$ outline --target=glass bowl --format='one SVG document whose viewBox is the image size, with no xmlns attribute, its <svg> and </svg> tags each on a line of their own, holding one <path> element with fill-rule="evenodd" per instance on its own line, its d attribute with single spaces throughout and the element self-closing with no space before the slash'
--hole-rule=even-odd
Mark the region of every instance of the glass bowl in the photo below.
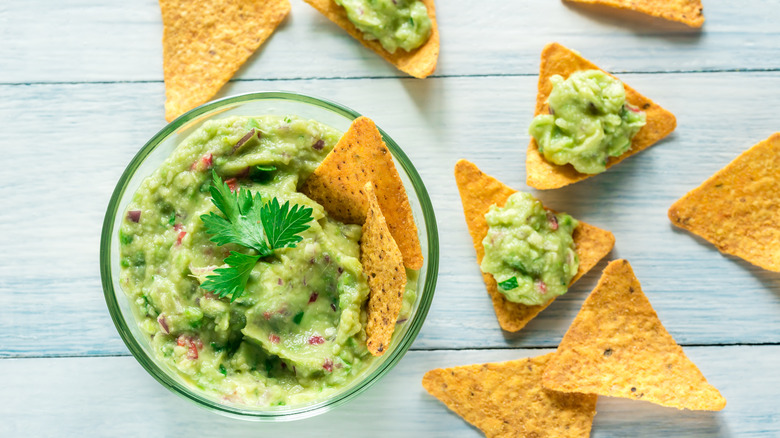
<svg viewBox="0 0 780 438">
<path fill-rule="evenodd" d="M 140 330 L 129 299 L 119 285 L 119 246 L 118 227 L 133 196 L 143 180 L 154 172 L 180 142 L 207 120 L 239 115 L 292 115 L 315 120 L 345 132 L 353 120 L 361 115 L 337 103 L 300 94 L 287 92 L 258 92 L 220 99 L 189 111 L 165 127 L 148 141 L 131 161 L 122 175 L 113 193 L 104 219 L 100 247 L 100 266 L 103 289 L 108 308 L 118 332 L 131 353 L 147 372 L 164 386 L 178 395 L 216 413 L 244 419 L 264 421 L 284 421 L 305 418 L 326 412 L 354 398 L 377 382 L 399 362 L 415 339 L 424 321 L 433 297 L 437 277 L 439 253 L 437 227 L 431 202 L 421 178 L 408 158 L 397 144 L 380 128 L 383 138 L 392 154 L 407 192 L 417 226 L 425 262 L 419 273 L 417 296 L 409 320 L 397 326 L 391 347 L 384 355 L 374 359 L 370 366 L 344 387 L 330 394 L 327 398 L 299 405 L 258 407 L 230 403 L 199 389 L 179 376 L 176 371 L 157 361 L 150 347 L 149 337 Z"/>
</svg>

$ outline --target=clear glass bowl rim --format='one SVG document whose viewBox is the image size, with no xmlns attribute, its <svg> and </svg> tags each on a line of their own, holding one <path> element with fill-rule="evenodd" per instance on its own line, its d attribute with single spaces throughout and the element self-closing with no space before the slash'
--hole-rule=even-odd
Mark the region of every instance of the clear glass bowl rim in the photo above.
<svg viewBox="0 0 780 438">
<path fill-rule="evenodd" d="M 420 293 L 420 300 L 415 317 L 409 321 L 411 325 L 403 337 L 381 365 L 351 389 L 326 400 L 296 408 L 271 408 L 261 411 L 242 408 L 238 406 L 221 404 L 201 396 L 195 391 L 180 384 L 167 375 L 153 359 L 148 357 L 126 324 L 115 294 L 124 292 L 114 290 L 111 268 L 111 239 L 116 238 L 114 219 L 127 184 L 150 153 L 170 135 L 190 122 L 222 108 L 257 100 L 287 100 L 315 106 L 328 110 L 351 120 L 361 116 L 356 111 L 332 101 L 295 92 L 275 91 L 248 93 L 219 99 L 191 110 L 167 125 L 151 138 L 132 159 L 121 176 L 110 199 L 102 227 L 100 246 L 100 272 L 104 295 L 109 312 L 119 334 L 128 349 L 145 370 L 161 384 L 176 394 L 204 408 L 226 416 L 257 421 L 286 421 L 306 418 L 326 412 L 353 399 L 377 382 L 397 364 L 411 346 L 423 324 L 433 298 L 438 273 L 439 249 L 437 225 L 431 201 L 420 176 L 405 153 L 386 132 L 378 128 L 393 156 L 411 181 L 421 207 L 428 242 L 427 265 L 424 284 Z"/>
</svg>

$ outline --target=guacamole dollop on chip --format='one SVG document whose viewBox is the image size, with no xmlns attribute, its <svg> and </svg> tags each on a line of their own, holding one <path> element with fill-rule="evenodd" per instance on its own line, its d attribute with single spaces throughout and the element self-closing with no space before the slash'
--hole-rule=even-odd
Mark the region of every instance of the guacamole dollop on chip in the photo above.
<svg viewBox="0 0 780 438">
<path fill-rule="evenodd" d="M 503 206 L 509 197 L 516 191 L 483 172 L 472 163 L 466 160 L 459 160 L 456 164 L 454 173 L 461 199 L 465 218 L 475 251 L 477 264 L 481 264 L 485 254 L 483 242 L 489 229 L 485 216 L 493 204 Z M 571 280 L 570 285 L 586 273 L 610 252 L 616 240 L 612 233 L 580 221 L 572 236 L 575 244 L 579 262 L 577 272 Z M 504 294 L 499 292 L 497 283 L 492 274 L 482 272 L 488 294 L 491 298 L 498 322 L 503 330 L 515 332 L 521 329 L 545 308 L 553 302 L 555 297 L 540 305 L 530 306 L 509 301 Z"/>
<path fill-rule="evenodd" d="M 608 168 L 635 154 L 640 152 L 656 143 L 671 133 L 676 128 L 676 119 L 674 115 L 624 83 L 626 102 L 646 113 L 646 123 L 631 140 L 631 147 L 618 157 L 609 157 L 606 166 Z M 584 58 L 580 54 L 557 43 L 551 43 L 542 50 L 538 86 L 538 91 L 534 115 L 550 114 L 548 98 L 554 88 L 550 77 L 557 75 L 566 78 L 579 71 L 600 69 L 598 66 Z M 572 165 L 557 165 L 546 159 L 539 150 L 536 140 L 532 137 L 526 152 L 526 183 L 531 187 L 542 190 L 559 188 L 593 176 L 593 174 L 578 172 Z"/>
<path fill-rule="evenodd" d="M 577 71 L 566 79 L 557 74 L 550 78 L 553 87 L 548 99 L 549 114 L 536 115 L 528 131 L 536 140 L 539 150 L 547 160 L 558 165 L 572 164 L 578 172 L 590 174 L 600 173 L 606 170 L 608 157 L 617 157 L 626 152 L 631 146 L 631 140 L 645 124 L 645 113 L 626 102 L 626 95 L 623 83 L 599 70 Z"/>
<path fill-rule="evenodd" d="M 432 25 L 425 4 L 418 0 L 333 0 L 346 10 L 348 19 L 363 33 L 363 37 L 368 40 L 378 40 L 384 49 L 393 54 L 399 48 L 408 52 L 419 47 L 430 37 Z"/>
<path fill-rule="evenodd" d="M 566 214 L 557 214 L 546 210 L 541 202 L 528 193 L 519 192 L 510 196 L 503 207 L 493 205 L 485 216 L 489 229 L 483 241 L 485 255 L 481 264 L 482 271 L 493 275 L 497 283 L 499 292 L 503 293 L 509 301 L 532 305 L 544 304 L 552 298 L 566 293 L 570 281 L 577 272 L 579 261 L 572 236 L 574 230 L 578 225 L 578 221 Z"/>
<path fill-rule="evenodd" d="M 381 44 L 379 40 L 366 38 L 365 33 L 354 24 L 348 16 L 347 11 L 333 0 L 303 0 L 313 7 L 356 39 L 362 44 L 376 53 L 402 71 L 416 78 L 425 78 L 434 72 L 437 64 L 440 44 L 434 0 L 423 0 L 431 26 L 430 36 L 425 39 L 422 45 L 410 51 L 402 50 L 397 50 L 391 53 Z"/>
</svg>

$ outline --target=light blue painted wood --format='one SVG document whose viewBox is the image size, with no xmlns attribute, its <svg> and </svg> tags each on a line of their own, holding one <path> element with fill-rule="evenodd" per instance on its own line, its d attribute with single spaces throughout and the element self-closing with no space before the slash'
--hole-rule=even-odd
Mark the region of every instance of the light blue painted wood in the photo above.
<svg viewBox="0 0 780 438">
<path fill-rule="evenodd" d="M 483 436 L 422 389 L 420 381 L 425 372 L 433 368 L 509 360 L 543 354 L 552 350 L 412 351 L 381 381 L 358 398 L 333 411 L 311 419 L 281 424 L 261 424 L 230 419 L 209 413 L 172 394 L 147 375 L 131 357 L 0 360 L 0 436 L 79 436 L 83 435 L 164 437 L 177 436 L 230 436 L 235 437 L 278 436 L 300 437 L 315 436 L 340 438 L 369 436 L 393 438 L 398 436 L 467 438 Z M 712 384 L 722 392 L 729 405 L 721 412 L 693 412 L 661 407 L 647 402 L 603 397 L 599 399 L 592 437 L 774 437 L 780 435 L 780 418 L 776 402 L 780 381 L 776 366 L 780 356 L 780 346 L 766 347 L 690 347 L 686 352 Z"/>
<path fill-rule="evenodd" d="M 778 4 L 777 0 L 709 1 L 705 3 L 706 22 L 702 33 L 680 25 L 634 17 L 620 18 L 556 0 L 515 1 L 485 0 L 477 3 L 439 0 L 437 4 L 442 41 L 438 75 L 536 74 L 539 52 L 546 43 L 557 40 L 599 61 L 604 68 L 619 71 L 669 71 L 755 69 L 779 69 L 780 59 L 776 55 L 779 35 L 776 21 Z M 161 20 L 157 1 L 113 2 L 97 0 L 54 1 L 32 0 L 23 2 L 4 2 L 0 7 L 0 83 L 150 80 L 162 80 Z M 405 76 L 354 40 L 302 1 L 292 0 L 292 11 L 278 31 L 237 75 L 237 79 Z"/>
<path fill-rule="evenodd" d="M 559 1 L 505 2 L 438 1 L 442 46 L 437 79 L 409 80 L 342 32 L 301 1 L 292 0 L 293 14 L 218 96 L 258 90 L 294 90 L 336 100 L 371 117 L 405 149 L 428 186 L 439 223 L 442 256 L 437 293 L 425 324 L 411 352 L 388 377 L 358 400 L 328 415 L 288 425 L 257 425 L 206 414 L 164 390 L 129 357 L 100 357 L 128 354 L 108 317 L 99 282 L 97 249 L 104 210 L 117 179 L 133 155 L 164 123 L 159 10 L 157 1 L 122 2 L 33 0 L 28 2 L 0 2 L 0 153 L 0 436 L 127 435 L 280 436 L 481 436 L 420 389 L 421 374 L 434 367 L 509 359 L 548 352 L 522 348 L 556 346 L 606 263 L 602 262 L 517 335 L 499 330 L 476 264 L 451 171 L 457 158 L 467 158 L 513 187 L 525 189 L 524 156 L 536 90 L 539 50 L 547 42 L 558 41 L 578 50 L 678 116 L 678 128 L 670 138 L 597 177 L 560 190 L 536 193 L 547 205 L 614 232 L 618 243 L 610 258 L 628 258 L 666 328 L 683 345 L 706 345 L 685 350 L 730 403 L 723 413 L 682 412 L 624 400 L 601 399 L 593 436 L 726 436 L 771 437 L 780 435 L 778 363 L 780 356 L 780 275 L 755 268 L 670 225 L 665 212 L 670 204 L 750 146 L 780 129 L 775 108 L 779 108 L 778 0 L 706 1 L 704 32 L 637 17 L 628 20 Z"/>
<path fill-rule="evenodd" d="M 146 106 L 162 96 L 162 85 L 157 83 L 1 86 L 6 98 L 0 102 L 0 119 L 16 121 L 6 129 L 3 150 L 11 165 L 0 174 L 3 207 L 0 214 L 0 333 L 0 356 L 127 354 L 109 319 L 102 297 L 97 267 L 99 231 L 108 198 L 125 165 L 141 145 L 162 126 L 162 114 Z M 777 85 L 777 73 L 625 75 L 624 79 L 677 114 L 680 125 L 672 137 L 603 174 L 564 189 L 537 193 L 548 205 L 614 232 L 618 241 L 611 257 L 629 258 L 651 301 L 674 337 L 684 344 L 780 343 L 780 275 L 755 268 L 739 259 L 720 255 L 713 247 L 687 233 L 673 229 L 665 214 L 669 205 L 745 149 L 780 128 L 772 111 L 755 111 L 758 101 L 763 108 L 780 107 L 780 94 L 765 93 Z M 452 348 L 556 345 L 603 269 L 604 262 L 517 335 L 499 331 L 479 273 L 451 171 L 457 158 L 465 157 L 513 187 L 524 189 L 524 153 L 535 90 L 535 77 L 493 77 L 489 78 L 447 78 L 424 81 L 387 79 L 369 80 L 295 81 L 296 90 L 337 100 L 374 118 L 408 153 L 429 188 L 439 223 L 442 256 L 438 289 L 430 314 L 414 348 Z M 235 82 L 230 89 L 235 93 L 268 89 L 290 89 L 290 83 L 270 82 Z M 18 113 L 29 102 L 36 102 L 35 111 Z M 35 242 L 47 242 L 45 257 Z"/>
</svg>

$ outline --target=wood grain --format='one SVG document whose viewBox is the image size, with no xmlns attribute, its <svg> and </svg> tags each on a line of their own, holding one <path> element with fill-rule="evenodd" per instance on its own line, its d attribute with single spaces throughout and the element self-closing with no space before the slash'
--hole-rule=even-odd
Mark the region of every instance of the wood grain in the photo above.
<svg viewBox="0 0 780 438">
<path fill-rule="evenodd" d="M 537 74 L 539 53 L 546 43 L 556 41 L 580 51 L 602 68 L 614 72 L 716 71 L 742 69 L 779 69 L 780 59 L 777 55 L 777 2 L 772 0 L 710 1 L 705 4 L 706 23 L 702 32 L 673 23 L 606 14 L 556 0 L 514 1 L 486 0 L 481 2 L 443 1 L 437 3 L 437 19 L 441 29 L 441 52 L 435 76 Z M 162 27 L 158 1 L 113 2 L 98 0 L 80 0 L 66 1 L 36 0 L 28 2 L 4 2 L 0 7 L 0 37 L 4 43 L 0 47 L 0 83 L 111 81 L 162 81 Z M 401 77 L 405 76 L 302 1 L 291 1 L 292 11 L 275 33 L 238 73 L 237 80 L 313 78 L 374 77 Z"/>
<path fill-rule="evenodd" d="M 0 172 L 1 207 L 0 216 L 0 326 L 0 356 L 125 354 L 106 311 L 97 271 L 99 231 L 111 191 L 131 156 L 163 125 L 162 110 L 150 111 L 147 103 L 162 98 L 162 84 L 56 84 L 0 87 L 0 119 L 15 121 L 6 129 L 3 150 L 10 165 Z M 636 74 L 630 79 L 677 115 L 680 125 L 670 138 L 599 176 L 561 190 L 536 192 L 544 204 L 615 233 L 616 245 L 610 258 L 628 258 L 669 332 L 682 344 L 759 343 L 780 342 L 780 276 L 754 267 L 741 260 L 719 254 L 711 245 L 671 226 L 665 214 L 670 204 L 746 149 L 778 128 L 772 111 L 755 112 L 756 101 L 766 108 L 780 107 L 780 95 L 764 92 L 777 84 L 776 73 L 722 74 Z M 422 82 L 411 79 L 295 81 L 297 91 L 333 98 L 370 116 L 404 148 L 426 183 L 438 217 L 442 255 L 438 289 L 428 319 L 414 348 L 451 348 L 556 345 L 606 264 L 602 262 L 516 336 L 499 331 L 477 267 L 451 170 L 458 158 L 466 158 L 518 190 L 524 187 L 523 159 L 536 85 L 533 77 L 493 77 L 489 78 L 435 78 Z M 232 83 L 231 92 L 289 88 L 289 84 L 271 81 Z M 36 102 L 35 111 L 19 112 L 28 102 Z M 47 245 L 44 257 L 39 249 L 42 241 Z"/>
<path fill-rule="evenodd" d="M 423 390 L 421 381 L 425 372 L 434 368 L 509 360 L 542 355 L 553 350 L 423 351 L 409 352 L 391 373 L 358 398 L 325 415 L 292 423 L 261 424 L 231 419 L 209 413 L 163 388 L 130 357 L 27 359 L 0 360 L 0 413 L 0 436 L 81 436 L 85 435 L 163 437 L 178 436 L 211 436 L 254 437 L 258 436 L 327 437 L 339 438 L 368 436 L 393 438 L 399 436 L 473 438 L 484 436 Z M 773 437 L 780 434 L 780 417 L 770 395 L 780 386 L 776 365 L 780 357 L 780 346 L 746 347 L 686 347 L 686 353 L 728 400 L 728 407 L 719 413 L 681 411 L 640 401 L 599 397 L 591 438 L 611 437 Z M 751 364 L 747 367 L 735 367 L 735 362 Z"/>
<path fill-rule="evenodd" d="M 749 147 L 778 130 L 780 67 L 777 23 L 780 16 L 779 0 L 705 1 L 703 30 L 548 0 L 471 2 L 456 0 L 436 2 L 442 42 L 437 74 L 424 80 L 409 79 L 301 1 L 292 1 L 292 12 L 273 35 L 216 97 L 259 90 L 291 90 L 335 100 L 369 116 L 402 146 L 427 184 L 439 222 L 441 258 L 437 291 L 428 318 L 410 352 L 388 376 L 356 401 L 325 415 L 291 424 L 254 424 L 211 415 L 174 396 L 148 376 L 128 353 L 108 316 L 97 269 L 99 233 L 109 197 L 124 168 L 139 148 L 163 126 L 162 24 L 157 0 L 129 2 L 36 0 L 24 2 L 0 2 L 0 153 L 0 432 L 0 436 L 165 436 L 299 436 L 345 437 L 384 436 L 476 437 L 481 435 L 424 392 L 419 381 L 427 369 L 540 355 L 557 345 L 606 264 L 604 260 L 516 335 L 499 330 L 477 266 L 451 171 L 456 161 L 464 157 L 513 188 L 524 189 L 526 133 L 533 114 L 540 50 L 554 40 L 574 49 L 677 115 L 678 127 L 668 139 L 597 176 L 563 189 L 535 193 L 545 205 L 615 233 L 617 245 L 607 259 L 627 258 L 665 327 L 707 377 L 729 401 L 722 413 L 683 412 L 626 400 L 600 399 L 592 436 L 779 437 L 777 394 L 780 390 L 780 276 L 718 252 L 712 245 L 672 226 L 666 216 L 667 207 Z"/>
</svg>

